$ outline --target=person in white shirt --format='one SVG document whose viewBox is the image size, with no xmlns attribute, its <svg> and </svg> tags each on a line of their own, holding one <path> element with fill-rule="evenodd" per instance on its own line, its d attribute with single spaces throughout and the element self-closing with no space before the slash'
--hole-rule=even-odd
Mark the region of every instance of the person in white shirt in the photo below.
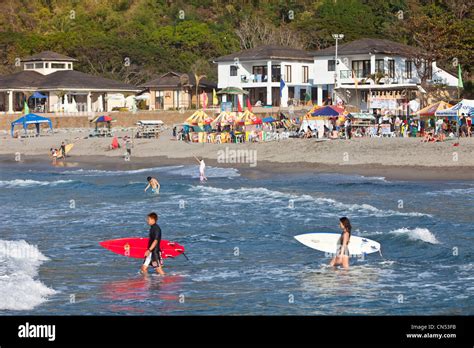
<svg viewBox="0 0 474 348">
<path fill-rule="evenodd" d="M 205 174 L 205 170 L 206 166 L 204 161 L 203 158 L 199 159 L 196 157 L 195 157 L 199 164 L 200 164 L 199 168 L 200 176 L 200 181 L 202 182 L 207 181 L 207 178 Z"/>
</svg>

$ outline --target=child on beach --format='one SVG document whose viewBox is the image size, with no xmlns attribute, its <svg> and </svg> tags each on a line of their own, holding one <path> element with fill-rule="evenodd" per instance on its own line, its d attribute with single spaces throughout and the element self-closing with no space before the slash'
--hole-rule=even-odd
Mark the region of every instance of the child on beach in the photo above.
<svg viewBox="0 0 474 348">
<path fill-rule="evenodd" d="M 52 164 L 56 164 L 58 155 L 58 150 L 56 149 L 50 148 L 50 151 L 52 160 Z"/>
<path fill-rule="evenodd" d="M 144 191 L 146 192 L 150 187 L 152 188 L 152 192 L 156 194 L 159 194 L 160 189 L 160 185 L 157 179 L 149 176 L 150 177 L 147 177 L 148 184 L 145 189 Z"/>
<path fill-rule="evenodd" d="M 149 237 L 148 248 L 144 255 L 145 259 L 141 268 L 141 274 L 147 275 L 149 264 L 153 267 L 157 273 L 161 275 L 166 275 L 162 268 L 162 261 L 160 252 L 161 234 L 161 228 L 157 225 L 158 217 L 156 213 L 153 212 L 147 215 L 147 222 L 150 227 L 149 233 Z"/>
</svg>

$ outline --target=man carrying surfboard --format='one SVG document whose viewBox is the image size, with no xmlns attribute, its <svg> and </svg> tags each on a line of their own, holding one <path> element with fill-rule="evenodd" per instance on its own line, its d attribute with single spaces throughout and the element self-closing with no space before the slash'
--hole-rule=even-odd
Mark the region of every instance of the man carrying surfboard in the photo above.
<svg viewBox="0 0 474 348">
<path fill-rule="evenodd" d="M 144 191 L 146 192 L 150 187 L 152 188 L 152 192 L 156 194 L 159 194 L 160 189 L 160 185 L 157 179 L 149 176 L 150 177 L 147 177 L 148 184 L 145 189 Z"/>
<path fill-rule="evenodd" d="M 148 248 L 144 254 L 145 259 L 141 268 L 141 273 L 146 275 L 148 271 L 148 267 L 150 263 L 157 273 L 161 275 L 166 275 L 162 268 L 162 262 L 160 253 L 161 233 L 161 228 L 157 225 L 158 217 L 156 213 L 153 212 L 147 215 L 147 222 L 150 227 L 149 235 Z"/>
<path fill-rule="evenodd" d="M 350 255 L 348 247 L 349 242 L 351 234 L 351 225 L 349 219 L 346 217 L 341 217 L 339 226 L 343 230 L 337 244 L 337 250 L 335 256 L 330 263 L 331 266 L 336 266 L 341 264 L 343 268 L 348 269 L 349 267 L 349 257 Z"/>
</svg>

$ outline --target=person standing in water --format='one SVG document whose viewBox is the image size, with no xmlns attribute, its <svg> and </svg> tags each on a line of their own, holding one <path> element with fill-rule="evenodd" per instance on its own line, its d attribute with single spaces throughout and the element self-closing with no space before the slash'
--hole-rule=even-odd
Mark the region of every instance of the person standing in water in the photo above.
<svg viewBox="0 0 474 348">
<path fill-rule="evenodd" d="M 152 192 L 156 194 L 159 194 L 160 189 L 160 185 L 157 179 L 149 176 L 150 177 L 147 177 L 148 184 L 145 189 L 144 191 L 146 192 L 150 187 L 152 188 Z"/>
<path fill-rule="evenodd" d="M 206 166 L 204 161 L 203 158 L 199 159 L 196 157 L 195 157 L 198 162 L 200 165 L 199 169 L 200 175 L 200 181 L 202 182 L 207 181 L 207 177 L 205 175 L 205 170 Z"/>
<path fill-rule="evenodd" d="M 342 265 L 343 268 L 348 269 L 349 267 L 349 257 L 350 255 L 348 246 L 351 234 L 351 230 L 352 228 L 349 219 L 346 217 L 341 217 L 339 226 L 343 230 L 337 244 L 337 250 L 335 256 L 330 263 L 330 266 Z"/>
<path fill-rule="evenodd" d="M 148 271 L 148 267 L 150 263 L 157 273 L 161 275 L 166 275 L 162 268 L 162 262 L 160 248 L 161 238 L 161 229 L 157 223 L 158 219 L 158 215 L 153 212 L 147 215 L 147 222 L 150 227 L 149 233 L 149 237 L 148 248 L 144 255 L 145 259 L 141 268 L 141 273 L 146 275 Z"/>
</svg>

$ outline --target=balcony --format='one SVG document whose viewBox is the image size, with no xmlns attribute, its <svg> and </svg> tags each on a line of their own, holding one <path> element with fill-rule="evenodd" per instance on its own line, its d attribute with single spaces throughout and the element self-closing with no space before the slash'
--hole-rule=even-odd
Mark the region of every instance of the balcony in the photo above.
<svg viewBox="0 0 474 348">
<path fill-rule="evenodd" d="M 255 83 L 256 84 L 263 83 L 267 83 L 268 79 L 268 75 L 254 74 L 256 75 L 253 74 L 249 75 L 241 75 L 240 78 L 241 83 L 246 84 L 251 84 Z M 281 75 L 274 75 L 270 78 L 272 82 L 276 82 L 280 83 Z"/>
</svg>

